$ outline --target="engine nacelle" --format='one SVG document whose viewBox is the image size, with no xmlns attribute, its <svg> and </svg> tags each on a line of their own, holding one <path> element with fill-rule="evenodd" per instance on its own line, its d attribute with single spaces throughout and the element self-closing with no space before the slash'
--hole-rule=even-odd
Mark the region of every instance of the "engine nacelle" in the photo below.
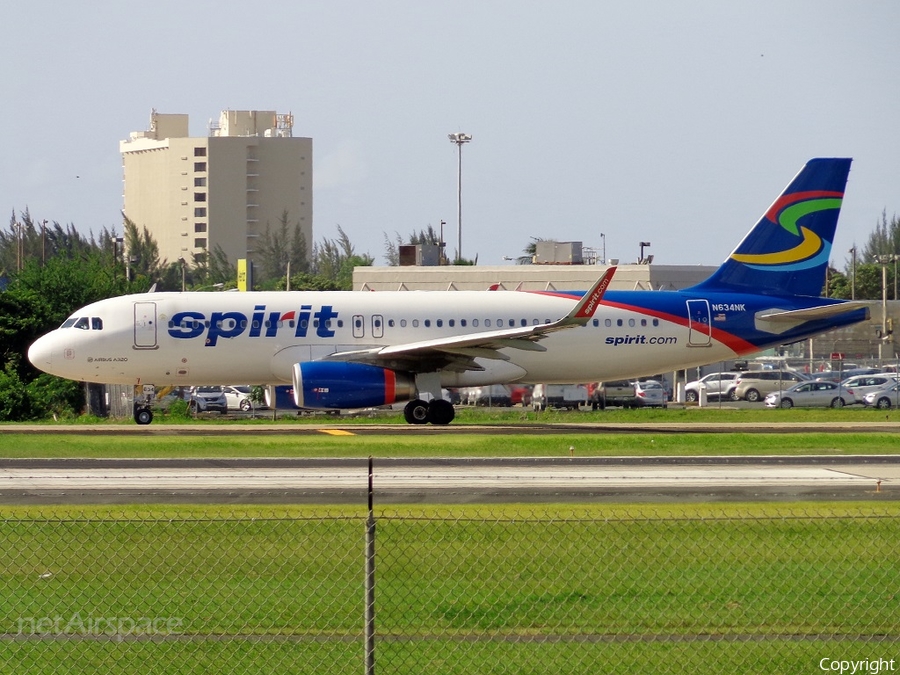
<svg viewBox="0 0 900 675">
<path fill-rule="evenodd" d="M 299 408 L 324 409 L 359 408 L 379 406 L 412 399 L 416 394 L 415 380 L 412 375 L 365 364 L 333 361 L 299 362 L 293 365 L 294 401 Z"/>
</svg>

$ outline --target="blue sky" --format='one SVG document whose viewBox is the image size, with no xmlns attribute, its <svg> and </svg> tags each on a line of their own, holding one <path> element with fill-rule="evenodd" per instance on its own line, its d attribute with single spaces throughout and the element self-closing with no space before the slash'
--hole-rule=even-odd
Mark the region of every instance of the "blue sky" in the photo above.
<svg viewBox="0 0 900 675">
<path fill-rule="evenodd" d="M 61 3 L 36 0 L 3 6 L 2 81 L 6 102 L 0 115 L 0 207 L 89 230 L 121 228 L 122 180 L 118 142 L 149 125 L 150 111 L 190 114 L 191 135 L 205 135 L 208 121 L 224 109 L 271 109 L 295 114 L 294 134 L 314 138 L 314 239 L 334 238 L 340 224 L 357 247 L 383 263 L 384 240 L 446 221 L 445 238 L 455 248 L 457 150 L 446 135 L 461 130 L 474 138 L 463 150 L 463 256 L 492 265 L 519 254 L 532 237 L 578 240 L 598 248 L 604 232 L 607 256 L 633 263 L 644 240 L 660 264 L 720 263 L 810 156 L 847 156 L 855 158 L 831 260 L 842 269 L 854 242 L 862 246 L 882 214 L 900 213 L 898 112 L 900 108 L 900 3 L 889 1 L 641 1 L 624 3 L 584 1 L 356 1 L 256 3 L 190 1 Z"/>
</svg>

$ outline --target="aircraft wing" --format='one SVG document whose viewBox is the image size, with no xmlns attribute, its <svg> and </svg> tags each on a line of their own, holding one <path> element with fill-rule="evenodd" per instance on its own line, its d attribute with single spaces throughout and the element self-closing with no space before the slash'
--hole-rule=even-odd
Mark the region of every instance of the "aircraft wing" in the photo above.
<svg viewBox="0 0 900 675">
<path fill-rule="evenodd" d="M 339 352 L 328 356 L 327 360 L 362 362 L 392 368 L 401 368 L 417 372 L 427 372 L 438 369 L 461 371 L 484 369 L 475 362 L 476 358 L 510 360 L 499 350 L 509 348 L 536 351 L 547 351 L 538 342 L 552 332 L 585 325 L 591 319 L 612 279 L 616 268 L 611 266 L 604 274 L 578 302 L 567 315 L 553 322 L 530 326 L 479 332 L 370 349 Z"/>
</svg>

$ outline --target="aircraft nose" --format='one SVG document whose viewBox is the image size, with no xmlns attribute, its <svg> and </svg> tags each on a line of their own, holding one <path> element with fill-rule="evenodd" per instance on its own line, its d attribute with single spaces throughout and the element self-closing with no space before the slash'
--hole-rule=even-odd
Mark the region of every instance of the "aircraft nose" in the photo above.
<svg viewBox="0 0 900 675">
<path fill-rule="evenodd" d="M 45 335 L 34 342 L 28 349 L 28 359 L 36 368 L 49 373 L 52 366 L 52 341 L 49 335 Z"/>
</svg>

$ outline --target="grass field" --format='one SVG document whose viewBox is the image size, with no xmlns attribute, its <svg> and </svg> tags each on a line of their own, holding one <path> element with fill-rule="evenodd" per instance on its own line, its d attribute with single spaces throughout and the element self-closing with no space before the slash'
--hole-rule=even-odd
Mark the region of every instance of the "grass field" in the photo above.
<svg viewBox="0 0 900 675">
<path fill-rule="evenodd" d="M 377 511 L 376 625 L 378 673 L 594 673 L 598 672 L 711 673 L 815 672 L 820 658 L 893 658 L 900 636 L 900 504 L 813 504 L 494 506 L 394 507 Z M 84 672 L 125 673 L 347 673 L 362 668 L 364 512 L 352 508 L 188 507 L 54 507 L 1 509 L 0 607 L 0 672 L 35 673 Z M 177 618 L 177 630 L 149 636 L 86 633 L 87 622 L 94 618 Z M 39 617 L 61 618 L 35 633 Z"/>
<path fill-rule="evenodd" d="M 821 672 L 819 661 L 900 658 L 900 503 L 807 503 L 578 505 L 409 506 L 378 509 L 376 578 L 377 672 L 402 674 L 511 673 L 541 674 L 617 672 L 740 674 Z M 189 506 L 104 506 L 0 507 L 0 672 L 55 674 L 66 672 L 141 673 L 342 673 L 363 671 L 364 512 L 358 507 Z M 900 451 L 900 436 L 892 433 L 528 433 L 529 413 L 464 412 L 461 423 L 524 423 L 522 434 L 422 434 L 328 436 L 285 420 L 283 434 L 176 435 L 38 434 L 17 433 L 7 425 L 0 434 L 0 457 L 430 457 L 523 456 L 893 454 Z M 540 421 L 803 421 L 865 418 L 875 411 L 704 411 L 697 410 L 543 414 Z M 108 628 L 144 617 L 177 620 L 177 630 L 149 635 L 122 634 Z M 88 631 L 96 618 L 120 620 Z"/>
<path fill-rule="evenodd" d="M 782 434 L 760 433 L 577 433 L 529 434 L 526 428 L 515 434 L 470 434 L 382 435 L 368 434 L 333 436 L 322 433 L 292 433 L 288 426 L 283 434 L 183 435 L 28 434 L 0 433 L 0 458 L 133 457 L 150 458 L 173 457 L 490 457 L 563 457 L 675 455 L 793 455 L 894 454 L 900 451 L 900 435 L 893 433 L 798 433 Z"/>
</svg>

